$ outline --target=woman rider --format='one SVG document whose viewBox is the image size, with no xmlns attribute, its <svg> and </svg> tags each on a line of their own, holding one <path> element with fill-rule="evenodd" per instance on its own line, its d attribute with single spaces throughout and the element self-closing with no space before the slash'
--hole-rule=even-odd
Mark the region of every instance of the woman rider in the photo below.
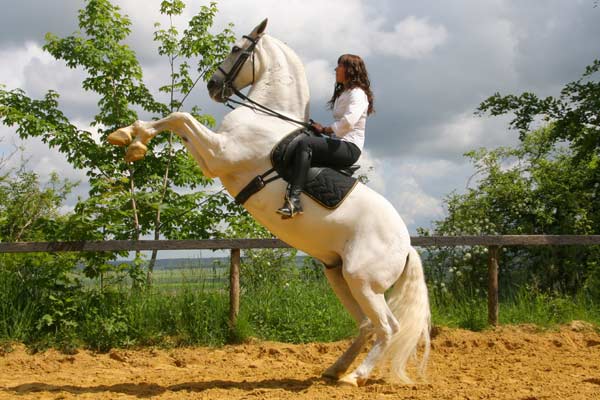
<svg viewBox="0 0 600 400">
<path fill-rule="evenodd" d="M 360 156 L 364 145 L 366 120 L 367 116 L 374 112 L 373 105 L 373 95 L 370 88 L 370 83 L 364 61 L 357 55 L 346 54 L 339 57 L 336 69 L 336 80 L 333 95 L 328 104 L 333 113 L 334 122 L 329 127 L 313 122 L 311 128 L 316 132 L 326 136 L 304 136 L 296 147 L 293 162 L 293 178 L 288 188 L 284 204 L 277 212 L 287 219 L 303 212 L 300 200 L 300 195 L 306 182 L 307 173 L 311 165 L 339 168 L 347 167 L 356 163 Z"/>
</svg>

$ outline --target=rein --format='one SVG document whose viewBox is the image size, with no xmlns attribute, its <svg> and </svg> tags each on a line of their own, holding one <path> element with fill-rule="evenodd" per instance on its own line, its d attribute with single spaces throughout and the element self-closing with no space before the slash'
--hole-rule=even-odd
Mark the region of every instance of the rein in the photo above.
<svg viewBox="0 0 600 400">
<path fill-rule="evenodd" d="M 254 107 L 251 106 L 244 102 L 228 98 L 225 105 L 232 109 L 236 109 L 230 103 L 236 104 L 242 106 L 256 110 L 257 109 L 270 116 L 272 116 L 291 123 L 297 124 L 305 128 L 311 128 L 311 124 L 293 119 L 267 107 L 253 100 L 247 96 L 237 89 L 231 87 L 235 95 L 244 100 L 252 104 Z"/>
</svg>

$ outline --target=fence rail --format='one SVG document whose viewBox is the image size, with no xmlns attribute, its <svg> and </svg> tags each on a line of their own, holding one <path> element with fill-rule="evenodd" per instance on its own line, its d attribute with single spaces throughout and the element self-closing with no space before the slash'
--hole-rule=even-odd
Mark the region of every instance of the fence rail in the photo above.
<svg viewBox="0 0 600 400">
<path fill-rule="evenodd" d="M 216 239 L 214 240 L 142 240 L 137 241 L 121 240 L 99 241 L 45 242 L 0 243 L 0 253 L 57 252 L 91 252 L 108 251 L 112 252 L 162 250 L 224 250 L 229 249 L 231 253 L 230 272 L 230 322 L 233 327 L 237 320 L 240 299 L 239 286 L 240 262 L 240 249 L 290 248 L 289 245 L 277 239 Z M 498 261 L 500 248 L 506 246 L 525 246 L 600 245 L 600 235 L 489 235 L 485 236 L 447 236 L 411 237 L 412 246 L 421 247 L 488 246 L 488 322 L 492 325 L 497 325 L 499 312 L 498 295 Z"/>
</svg>

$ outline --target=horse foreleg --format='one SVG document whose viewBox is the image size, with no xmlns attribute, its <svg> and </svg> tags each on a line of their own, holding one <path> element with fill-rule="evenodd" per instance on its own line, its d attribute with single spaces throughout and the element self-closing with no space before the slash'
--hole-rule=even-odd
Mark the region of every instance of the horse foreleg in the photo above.
<svg viewBox="0 0 600 400">
<path fill-rule="evenodd" d="M 133 162 L 143 158 L 147 150 L 146 144 L 159 132 L 154 129 L 151 122 L 136 121 L 134 124 L 119 129 L 110 134 L 107 139 L 109 143 L 118 146 L 128 146 L 127 152 L 125 158 L 126 162 Z"/>
<path fill-rule="evenodd" d="M 347 283 L 342 274 L 342 267 L 325 269 L 325 274 L 334 292 L 342 304 L 349 312 L 359 327 L 359 334 L 348 349 L 340 356 L 336 362 L 324 371 L 322 375 L 326 377 L 337 379 L 345 373 L 356 358 L 370 337 L 373 330 L 370 322 L 362 311 L 359 305 L 353 297 Z"/>
<path fill-rule="evenodd" d="M 219 169 L 219 163 L 223 162 L 224 137 L 213 132 L 199 123 L 188 113 L 177 112 L 157 121 L 137 121 L 132 125 L 119 129 L 108 136 L 108 140 L 111 144 L 119 146 L 128 146 L 125 158 L 126 162 L 132 162 L 143 158 L 147 150 L 147 143 L 159 133 L 165 131 L 173 132 L 182 138 L 186 147 L 198 163 L 205 175 L 209 177 L 216 177 L 215 169 Z"/>
</svg>

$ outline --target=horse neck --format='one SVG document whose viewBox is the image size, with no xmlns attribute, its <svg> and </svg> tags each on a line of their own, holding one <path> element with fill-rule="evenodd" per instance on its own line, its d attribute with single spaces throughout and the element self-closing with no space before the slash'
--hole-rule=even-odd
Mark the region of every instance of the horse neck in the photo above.
<svg viewBox="0 0 600 400">
<path fill-rule="evenodd" d="M 307 121 L 309 112 L 309 89 L 303 65 L 296 54 L 287 46 L 275 38 L 266 35 L 261 39 L 262 51 L 257 52 L 260 68 L 257 74 L 255 83 L 248 94 L 251 99 L 272 109 L 302 121 Z"/>
</svg>

